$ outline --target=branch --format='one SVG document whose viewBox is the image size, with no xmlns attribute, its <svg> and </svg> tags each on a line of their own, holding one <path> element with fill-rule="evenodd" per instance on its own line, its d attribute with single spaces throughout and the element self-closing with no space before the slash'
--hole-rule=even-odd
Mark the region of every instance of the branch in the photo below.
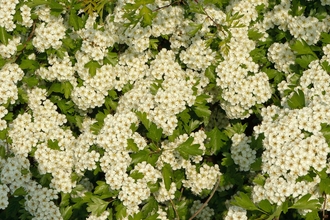
<svg viewBox="0 0 330 220">
<path fill-rule="evenodd" d="M 27 45 L 27 44 L 32 38 L 34 34 L 36 26 L 36 21 L 34 20 L 33 24 L 32 29 L 23 47 L 19 54 L 17 55 L 14 62 L 16 62 L 16 61 L 19 57 L 24 51 Z"/>
<path fill-rule="evenodd" d="M 191 218 L 188 219 L 191 220 L 195 218 L 207 205 L 211 198 L 212 198 L 220 183 L 220 175 L 209 197 L 199 209 Z"/>
</svg>

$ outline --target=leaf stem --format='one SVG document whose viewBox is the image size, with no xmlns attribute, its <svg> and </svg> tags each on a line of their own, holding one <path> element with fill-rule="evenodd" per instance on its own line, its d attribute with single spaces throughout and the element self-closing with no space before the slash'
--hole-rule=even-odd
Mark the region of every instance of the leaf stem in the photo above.
<svg viewBox="0 0 330 220">
<path fill-rule="evenodd" d="M 179 219 L 179 215 L 175 207 L 175 205 L 172 200 L 171 198 L 170 201 L 175 212 L 177 217 L 177 219 Z"/>
</svg>

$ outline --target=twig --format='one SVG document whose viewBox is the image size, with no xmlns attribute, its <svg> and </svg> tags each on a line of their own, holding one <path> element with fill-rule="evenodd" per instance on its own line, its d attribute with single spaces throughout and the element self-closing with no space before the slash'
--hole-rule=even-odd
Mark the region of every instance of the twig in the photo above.
<svg viewBox="0 0 330 220">
<path fill-rule="evenodd" d="M 175 207 L 175 205 L 172 200 L 171 198 L 170 201 L 172 205 L 178 219 L 179 219 L 179 215 Z"/>
<path fill-rule="evenodd" d="M 224 33 L 225 35 L 225 31 L 224 31 L 222 26 L 215 21 L 206 11 L 204 7 L 202 5 L 201 9 L 202 9 L 204 13 L 207 17 L 208 18 L 213 22 L 217 29 L 218 30 Z M 198 0 L 193 0 L 197 3 L 195 4 L 199 4 Z"/>
<path fill-rule="evenodd" d="M 323 214 L 322 219 L 324 220 L 328 218 L 328 217 L 325 213 L 326 210 L 325 210 L 327 198 L 327 196 L 324 192 L 323 194 L 324 200 L 322 210 L 322 216 Z"/>
<path fill-rule="evenodd" d="M 179 1 L 176 1 L 170 4 L 160 7 L 157 8 L 153 10 L 153 12 L 166 8 L 171 6 L 177 3 L 181 3 L 181 0 L 177 0 Z"/>
<path fill-rule="evenodd" d="M 184 188 L 183 189 L 182 187 L 180 192 L 181 192 L 180 196 L 178 200 L 181 201 L 183 193 Z"/>
<path fill-rule="evenodd" d="M 220 181 L 220 175 L 209 197 L 199 209 L 193 216 L 188 219 L 191 220 L 195 218 L 205 207 L 213 196 L 219 185 Z"/>
<path fill-rule="evenodd" d="M 16 61 L 19 57 L 24 51 L 27 45 L 27 44 L 32 38 L 34 34 L 36 25 L 36 23 L 34 20 L 32 27 L 32 29 L 22 49 L 18 55 L 16 56 L 15 63 Z"/>
</svg>

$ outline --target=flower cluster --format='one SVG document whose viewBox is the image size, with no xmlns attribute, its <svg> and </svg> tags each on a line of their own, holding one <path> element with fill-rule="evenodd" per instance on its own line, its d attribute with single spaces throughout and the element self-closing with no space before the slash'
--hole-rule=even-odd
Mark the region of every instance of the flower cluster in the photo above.
<svg viewBox="0 0 330 220">
<path fill-rule="evenodd" d="M 23 69 L 22 71 L 17 64 L 5 64 L 0 71 L 0 85 L 1 83 L 0 92 L 0 104 L 6 104 L 8 101 L 13 104 L 18 98 L 18 89 L 16 83 L 22 79 L 24 75 Z"/>
<path fill-rule="evenodd" d="M 293 9 L 296 3 L 289 0 L 279 1 L 253 0 L 235 0 L 218 3 L 198 1 L 133 1 L 81 1 L 74 5 L 69 1 L 36 1 L 0 0 L 0 197 L 0 209 L 7 208 L 11 197 L 21 194 L 20 205 L 36 219 L 60 219 L 71 212 L 77 214 L 77 206 L 83 204 L 88 207 L 81 215 L 90 219 L 120 218 L 125 219 L 156 216 L 160 219 L 186 218 L 188 214 L 194 215 L 202 206 L 200 197 L 204 198 L 212 189 L 212 195 L 228 200 L 236 191 L 251 189 L 254 204 L 266 199 L 275 207 L 288 200 L 293 203 L 308 193 L 315 199 L 322 197 L 320 172 L 330 174 L 328 136 L 323 133 L 329 128 L 330 114 L 330 78 L 329 74 L 330 50 L 328 35 L 330 28 L 330 16 L 323 13 L 321 5 L 328 5 L 329 1 L 307 1 L 309 5 L 319 5 L 320 17 L 313 17 L 314 11 L 300 7 Z M 220 209 L 222 213 L 216 213 L 215 203 L 209 203 L 196 217 L 200 219 L 208 219 L 225 214 L 224 219 L 249 219 L 250 211 L 234 206 L 228 206 Z M 241 120 L 257 122 L 252 136 L 247 136 L 235 122 Z M 74 204 L 70 207 L 63 207 L 57 200 L 60 192 Z M 251 171 L 250 167 L 261 154 L 261 171 Z M 251 146 L 256 137 L 262 137 L 262 146 Z M 107 207 L 94 209 L 101 200 Z M 256 175 L 265 181 L 251 181 Z M 330 209 L 329 198 L 323 208 Z M 182 204 L 191 204 L 191 208 L 182 207 Z M 278 73 L 279 77 L 272 78 L 272 73 Z M 286 79 L 278 83 L 281 76 Z"/>
<path fill-rule="evenodd" d="M 124 182 L 118 197 L 123 203 L 127 208 L 127 214 L 128 216 L 139 212 L 139 205 L 150 196 L 151 192 L 148 186 L 148 182 L 150 184 L 156 184 L 157 180 L 161 178 L 161 173 L 152 166 L 146 163 L 147 162 L 143 162 L 136 165 L 134 169 L 130 172 L 131 174 L 137 172 L 143 174 L 143 178 L 139 179 L 135 181 L 132 177 L 127 177 Z M 175 187 L 174 190 L 175 191 L 170 194 L 174 194 L 176 189 Z M 157 192 L 161 195 L 161 190 Z M 158 198 L 156 195 L 156 199 Z"/>
<path fill-rule="evenodd" d="M 14 156 L 16 157 L 11 157 L 6 160 L 1 159 L 0 165 L 1 169 L 1 178 L 2 186 L 1 184 L 0 189 L 1 194 L 5 193 L 5 195 L 1 195 L 1 199 L 0 204 L 2 209 L 6 208 L 8 204 L 8 200 L 7 193 L 13 194 L 17 189 L 22 188 L 26 194 L 25 196 L 25 209 L 31 213 L 34 217 L 34 219 L 61 219 L 61 215 L 59 209 L 52 200 L 56 199 L 58 198 L 56 190 L 45 188 L 40 185 L 36 182 L 31 179 L 31 174 L 29 170 L 30 164 L 27 158 L 20 156 Z"/>
<path fill-rule="evenodd" d="M 105 31 L 96 30 L 92 27 L 95 23 L 96 17 L 96 15 L 94 16 L 90 16 L 86 22 L 86 24 L 84 28 L 78 31 L 77 32 L 76 34 L 83 40 L 81 48 L 81 51 L 88 56 L 90 60 L 102 61 L 103 59 L 106 55 L 108 51 L 108 47 L 113 47 L 114 43 L 118 41 L 117 35 L 114 34 L 117 30 L 113 23 L 109 22 L 106 23 L 104 27 Z"/>
<path fill-rule="evenodd" d="M 32 42 L 34 46 L 39 52 L 43 52 L 47 49 L 51 48 L 58 49 L 62 46 L 62 42 L 61 40 L 65 37 L 65 33 L 66 29 L 63 23 L 63 18 L 59 17 L 51 16 L 50 13 L 49 9 L 47 9 L 43 8 L 38 11 L 39 13 L 39 18 L 43 19 L 45 21 L 35 28 L 35 36 L 32 41 Z"/>
<path fill-rule="evenodd" d="M 273 106 L 265 108 L 262 113 L 264 119 L 262 124 L 255 129 L 257 134 L 264 133 L 265 137 L 263 144 L 265 148 L 262 157 L 262 172 L 269 175 L 263 188 L 262 193 L 260 186 L 256 186 L 255 190 L 255 200 L 259 201 L 265 198 L 274 203 L 281 204 L 288 196 L 292 196 L 296 197 L 302 195 L 312 188 L 308 188 L 304 191 L 295 189 L 301 187 L 302 182 L 297 181 L 298 178 L 307 175 L 311 168 L 320 171 L 327 167 L 327 156 L 330 152 L 328 145 L 324 137 L 321 132 L 321 124 L 329 120 L 329 111 L 326 106 L 320 104 L 300 109 L 290 110 L 286 108 L 282 110 L 278 107 Z M 304 183 L 306 188 L 309 186 L 313 188 L 315 184 L 310 184 Z M 315 180 L 317 184 L 317 176 Z"/>
<path fill-rule="evenodd" d="M 192 106 L 196 98 L 193 93 L 193 87 L 198 88 L 198 93 L 200 94 L 203 88 L 208 82 L 206 76 L 200 76 L 201 80 L 198 85 L 195 86 L 199 74 L 191 70 L 183 71 L 175 60 L 175 55 L 173 52 L 163 49 L 151 63 L 149 71 L 152 76 L 136 81 L 133 89 L 123 95 L 123 96 L 119 102 L 118 110 L 123 111 L 134 109 L 142 112 L 146 112 L 149 119 L 155 123 L 158 127 L 162 128 L 165 134 L 170 135 L 177 125 L 177 121 L 176 114 L 177 114 L 184 110 L 186 105 Z M 152 90 L 154 86 L 160 87 L 154 93 Z"/>
<path fill-rule="evenodd" d="M 25 202 L 25 209 L 34 216 L 34 219 L 39 220 L 41 220 L 62 219 L 62 217 L 59 209 L 56 205 L 52 200 L 56 199 L 58 198 L 57 191 L 43 187 L 35 181 L 31 181 L 25 186 L 25 190 L 29 193 L 25 196 L 26 201 Z"/>
<path fill-rule="evenodd" d="M 8 195 L 7 195 L 10 190 L 9 189 L 7 186 L 8 185 L 2 184 L 0 186 L 0 209 L 5 209 L 8 205 L 9 204 L 8 199 Z"/>
<path fill-rule="evenodd" d="M 328 22 L 329 17 L 323 21 L 319 21 L 318 19 L 314 17 L 296 16 L 295 17 L 291 17 L 288 22 L 288 28 L 292 36 L 293 36 L 297 39 L 303 39 L 308 44 L 316 44 L 320 38 L 321 31 L 322 32 L 328 32 L 329 28 L 328 26 L 329 20 Z"/>
<path fill-rule="evenodd" d="M 199 40 L 194 40 L 192 44 L 185 50 L 180 53 L 180 59 L 190 68 L 197 71 L 200 70 L 205 70 L 209 66 L 210 66 L 215 59 L 215 52 L 205 46 L 205 41 L 201 39 L 197 39 Z"/>
<path fill-rule="evenodd" d="M 232 138 L 231 154 L 231 158 L 234 160 L 235 164 L 239 165 L 239 170 L 242 171 L 249 171 L 250 167 L 250 166 L 254 161 L 255 163 L 256 155 L 256 151 L 251 149 L 249 145 L 250 141 L 252 140 L 248 137 L 243 133 L 244 134 L 234 134 Z"/>
<path fill-rule="evenodd" d="M 2 120 L 2 119 L 8 112 L 8 111 L 4 106 L 0 106 L 0 130 L 2 130 L 6 128 L 7 126 L 7 124 L 5 120 Z"/>
<path fill-rule="evenodd" d="M 104 211 L 100 216 L 97 216 L 92 214 L 87 218 L 85 219 L 88 220 L 106 220 L 108 218 L 109 214 L 109 213 L 108 211 Z"/>
<path fill-rule="evenodd" d="M 0 43 L 0 56 L 2 56 L 4 58 L 9 58 L 14 55 L 17 51 L 17 47 L 20 43 L 20 37 L 14 37 L 13 39 L 9 39 L 7 45 L 3 44 Z"/>
<path fill-rule="evenodd" d="M 248 218 L 246 214 L 247 214 L 247 211 L 240 207 L 236 206 L 230 206 L 228 210 L 228 212 L 224 219 L 227 220 L 234 220 L 238 219 L 243 220 L 247 220 Z"/>
<path fill-rule="evenodd" d="M 289 72 L 290 74 L 290 65 L 295 63 L 296 56 L 295 55 L 292 50 L 291 50 L 288 42 L 287 42 L 283 44 L 281 43 L 274 43 L 269 47 L 267 56 L 270 61 L 274 63 L 275 68 L 279 71 L 282 71 L 288 74 Z"/>
<path fill-rule="evenodd" d="M 36 75 L 40 75 L 41 77 L 42 78 L 51 81 L 57 80 L 60 81 L 69 81 L 75 83 L 74 73 L 74 69 L 67 53 L 65 53 L 63 58 L 61 59 L 53 55 L 48 57 L 48 62 L 50 65 L 48 68 L 42 67 L 38 69 L 35 73 Z"/>
<path fill-rule="evenodd" d="M 20 8 L 22 19 L 22 25 L 23 25 L 27 27 L 31 27 L 33 24 L 33 20 L 31 18 L 31 8 L 26 5 L 22 5 Z"/>
<path fill-rule="evenodd" d="M 228 54 L 224 54 L 225 60 L 218 65 L 216 69 L 217 77 L 217 84 L 220 88 L 222 92 L 222 96 L 223 100 L 220 104 L 229 118 L 239 118 L 243 119 L 248 117 L 251 113 L 251 107 L 258 103 L 264 103 L 270 98 L 272 94 L 267 75 L 259 70 L 259 65 L 253 62 L 250 53 L 255 47 L 255 42 L 249 39 L 247 31 L 247 27 L 241 28 L 231 29 L 231 37 L 229 45 L 230 49 Z M 255 4 L 247 4 L 244 11 L 251 16 L 244 17 L 240 21 L 242 24 L 247 23 L 256 18 L 253 14 L 255 13 L 255 6 L 264 3 L 260 1 Z M 232 8 L 239 13 L 240 8 L 238 4 L 233 3 Z"/>
<path fill-rule="evenodd" d="M 8 1 L 2 0 L 1 3 L 0 10 L 0 14 L 2 15 L 0 18 L 0 27 L 4 27 L 5 29 L 9 31 L 13 31 L 16 26 L 14 22 L 13 23 L 13 19 L 15 12 L 16 5 L 19 3 L 19 0 L 12 0 Z"/>
</svg>

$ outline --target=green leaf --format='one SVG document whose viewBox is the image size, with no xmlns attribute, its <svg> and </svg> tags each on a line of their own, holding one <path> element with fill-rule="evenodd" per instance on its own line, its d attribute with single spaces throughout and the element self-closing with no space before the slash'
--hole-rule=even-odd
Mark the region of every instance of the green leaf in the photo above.
<svg viewBox="0 0 330 220">
<path fill-rule="evenodd" d="M 307 68 L 310 63 L 315 60 L 316 60 L 318 59 L 314 56 L 307 54 L 309 55 L 302 55 L 302 56 L 295 59 L 295 63 L 297 63 L 303 68 Z"/>
<path fill-rule="evenodd" d="M 253 183 L 257 184 L 261 186 L 264 186 L 265 180 L 266 180 L 264 176 L 262 174 L 258 174 L 258 175 L 254 177 L 253 182 Z"/>
<path fill-rule="evenodd" d="M 90 130 L 92 133 L 96 135 L 99 134 L 99 133 L 102 128 L 104 123 L 100 122 L 95 122 L 97 123 L 93 123 L 90 127 Z"/>
<path fill-rule="evenodd" d="M 321 180 L 319 184 L 319 189 L 321 193 L 324 193 L 329 195 L 330 193 L 330 179 L 328 178 L 321 178 Z"/>
<path fill-rule="evenodd" d="M 66 81 L 62 83 L 61 86 L 61 91 L 65 92 L 64 93 L 64 97 L 67 99 L 69 98 L 73 89 L 73 87 L 69 81 Z"/>
<path fill-rule="evenodd" d="M 317 210 L 313 210 L 312 212 L 308 212 L 306 215 L 304 219 L 307 220 L 311 220 L 320 219 L 319 215 Z"/>
<path fill-rule="evenodd" d="M 197 106 L 201 106 L 207 104 L 207 99 L 211 96 L 204 94 L 200 94 L 202 95 L 197 96 L 195 100 L 195 105 Z"/>
<path fill-rule="evenodd" d="M 28 194 L 24 188 L 25 187 L 21 187 L 17 189 L 16 189 L 13 194 L 15 196 L 20 196 L 27 195 Z"/>
<path fill-rule="evenodd" d="M 99 122 L 104 122 L 104 119 L 107 117 L 108 113 L 100 111 L 96 114 L 95 119 Z"/>
<path fill-rule="evenodd" d="M 149 48 L 154 50 L 158 50 L 158 46 L 159 40 L 157 39 L 149 39 Z M 154 93 L 153 95 L 155 95 Z"/>
<path fill-rule="evenodd" d="M 330 42 L 330 34 L 326 33 L 327 32 L 322 32 L 320 36 L 321 37 L 321 41 L 325 44 L 329 44 Z"/>
<path fill-rule="evenodd" d="M 229 167 L 233 165 L 234 163 L 233 159 L 231 157 L 229 152 L 224 152 L 226 153 L 223 153 L 224 158 L 222 160 L 221 165 L 226 166 L 224 167 Z"/>
<path fill-rule="evenodd" d="M 214 129 L 208 132 L 206 132 L 207 136 L 209 139 L 210 140 L 208 144 L 207 145 L 210 151 L 210 155 L 216 155 L 221 149 L 225 144 L 225 141 L 229 140 L 227 139 L 229 138 L 216 127 Z"/>
<path fill-rule="evenodd" d="M 8 43 L 8 39 L 10 38 L 10 36 L 7 32 L 5 28 L 6 27 L 0 26 L 0 42 L 5 45 L 9 44 Z"/>
<path fill-rule="evenodd" d="M 147 200 L 146 204 L 142 207 L 141 212 L 143 214 L 143 218 L 140 219 L 144 219 L 148 216 L 154 211 L 158 209 L 158 204 L 154 197 L 152 196 L 150 196 Z"/>
<path fill-rule="evenodd" d="M 321 123 L 321 131 L 323 135 L 326 140 L 327 143 L 330 144 L 330 125 L 325 123 Z"/>
<path fill-rule="evenodd" d="M 114 203 L 116 213 L 115 218 L 116 219 L 124 219 L 126 216 L 126 208 L 121 202 L 117 201 L 115 202 Z"/>
<path fill-rule="evenodd" d="M 22 81 L 28 85 L 29 87 L 33 87 L 37 85 L 38 85 L 39 81 L 39 79 L 35 76 L 24 76 L 22 80 Z"/>
<path fill-rule="evenodd" d="M 141 163 L 139 162 L 147 161 L 149 156 L 150 150 L 146 149 L 145 150 L 141 150 L 135 153 L 130 154 L 130 156 L 132 159 L 131 163 L 134 164 Z"/>
<path fill-rule="evenodd" d="M 236 123 L 230 126 L 231 127 L 226 127 L 226 130 L 224 132 L 230 139 L 235 133 L 240 134 L 244 133 L 245 129 L 247 128 L 247 124 L 243 124 L 243 125 L 239 122 L 237 123 Z"/>
<path fill-rule="evenodd" d="M 199 149 L 200 145 L 199 144 L 195 144 L 191 145 L 194 139 L 193 137 L 189 137 L 185 142 L 179 145 L 176 149 L 183 158 L 187 160 L 189 159 L 189 156 L 196 156 L 201 155 L 203 154 L 203 150 Z"/>
<path fill-rule="evenodd" d="M 256 150 L 261 149 L 263 149 L 263 141 L 265 137 L 264 133 L 260 133 L 262 134 L 259 134 L 257 138 L 254 136 L 252 136 L 251 142 L 250 146 L 254 149 Z"/>
<path fill-rule="evenodd" d="M 54 140 L 54 141 L 49 139 L 47 143 L 48 148 L 55 150 L 60 150 L 60 148 L 58 144 L 58 140 Z"/>
<path fill-rule="evenodd" d="M 6 157 L 6 150 L 5 146 L 1 145 L 0 146 L 0 157 L 1 159 L 5 159 Z"/>
<path fill-rule="evenodd" d="M 105 56 L 103 60 L 103 64 L 111 64 L 109 65 L 115 66 L 118 62 L 118 54 L 114 52 L 109 51 L 106 56 Z"/>
<path fill-rule="evenodd" d="M 48 95 L 52 94 L 53 92 L 57 93 L 61 93 L 62 91 L 62 87 L 61 83 L 57 82 L 55 82 L 51 84 L 51 86 L 48 90 Z"/>
<path fill-rule="evenodd" d="M 318 209 L 321 205 L 318 199 L 315 199 L 309 200 L 311 196 L 311 194 L 307 194 L 302 197 L 291 206 L 290 205 L 289 209 L 307 209 L 314 210 Z"/>
<path fill-rule="evenodd" d="M 139 12 L 142 17 L 143 17 L 143 22 L 142 20 L 143 26 L 150 26 L 152 23 L 152 19 L 154 16 L 152 10 L 150 9 L 145 5 L 140 9 L 140 12 Z"/>
<path fill-rule="evenodd" d="M 210 65 L 205 71 L 205 75 L 210 81 L 211 82 L 216 82 L 216 80 L 217 76 L 215 71 L 216 67 L 215 65 Z"/>
<path fill-rule="evenodd" d="M 151 125 L 151 122 L 148 120 L 147 115 L 145 112 L 141 112 L 137 111 L 136 114 L 139 119 L 145 127 L 148 131 L 149 130 Z"/>
<path fill-rule="evenodd" d="M 252 211 L 259 210 L 257 206 L 255 205 L 247 194 L 240 192 L 239 191 L 239 195 L 235 195 L 234 197 L 234 201 L 231 203 L 234 205 L 244 208 L 244 209 Z"/>
<path fill-rule="evenodd" d="M 9 112 L 2 118 L 7 121 L 12 121 L 14 116 L 13 112 Z"/>
<path fill-rule="evenodd" d="M 202 122 L 198 120 L 194 120 L 192 118 L 187 126 L 185 126 L 185 129 L 187 132 L 189 134 L 196 129 L 202 124 Z"/>
<path fill-rule="evenodd" d="M 154 183 L 148 182 L 147 185 L 150 190 L 151 194 L 152 193 L 158 192 L 160 187 L 159 182 Z"/>
<path fill-rule="evenodd" d="M 6 64 L 6 60 L 1 57 L 0 58 L 0 68 L 1 68 Z"/>
<path fill-rule="evenodd" d="M 258 205 L 261 209 L 268 213 L 270 213 L 272 210 L 272 206 L 270 202 L 266 199 L 265 199 L 261 201 L 260 201 Z"/>
<path fill-rule="evenodd" d="M 287 102 L 290 108 L 293 109 L 300 109 L 304 107 L 305 107 L 305 97 L 303 91 L 299 89 L 298 91 L 295 91 L 291 98 L 289 98 Z"/>
<path fill-rule="evenodd" d="M 262 158 L 260 157 L 258 158 L 256 158 L 255 162 L 251 164 L 250 169 L 253 171 L 261 171 L 262 162 Z"/>
<path fill-rule="evenodd" d="M 129 176 L 133 178 L 135 180 L 142 179 L 144 176 L 144 174 L 139 172 L 139 171 L 136 170 L 132 172 L 132 174 L 131 172 Z"/>
<path fill-rule="evenodd" d="M 188 212 L 188 206 L 189 208 L 188 200 L 182 200 L 177 203 L 176 204 L 177 213 L 179 214 L 179 218 L 182 219 L 183 219 L 187 216 Z"/>
<path fill-rule="evenodd" d="M 71 101 L 67 101 L 64 99 L 60 99 L 62 100 L 58 100 L 56 103 L 57 105 L 64 114 L 69 113 L 73 113 L 74 109 L 74 105 L 73 101 L 69 100 Z"/>
<path fill-rule="evenodd" d="M 87 210 L 88 212 L 92 212 L 93 214 L 98 216 L 103 213 L 106 209 L 109 203 L 97 197 L 93 196 L 92 198 L 91 196 L 91 202 L 88 202 L 87 205 L 88 205 Z"/>
<path fill-rule="evenodd" d="M 134 141 L 133 139 L 127 139 L 127 145 L 126 150 L 136 152 L 140 151 L 139 150 L 139 149 L 137 145 Z"/>
<path fill-rule="evenodd" d="M 73 25 L 74 30 L 76 30 L 76 31 L 80 29 L 78 20 L 79 18 L 77 14 L 77 11 L 75 10 L 71 10 L 70 12 L 69 19 L 69 23 L 72 27 Z"/>
<path fill-rule="evenodd" d="M 295 16 L 299 16 L 303 15 L 303 14 L 305 10 L 306 6 L 302 5 L 300 1 L 301 0 L 292 0 L 292 4 L 291 9 L 289 12 L 290 15 Z"/>
<path fill-rule="evenodd" d="M 287 200 L 286 200 L 282 203 L 281 207 L 284 214 L 288 212 L 289 205 L 289 201 Z"/>
<path fill-rule="evenodd" d="M 192 29 L 188 32 L 188 35 L 191 37 L 195 36 L 198 31 L 201 30 L 203 25 L 202 24 L 198 24 L 194 23 L 190 22 L 192 23 L 189 23 L 189 25 Z"/>
<path fill-rule="evenodd" d="M 7 139 L 8 135 L 7 137 L 8 133 L 8 128 L 5 129 L 1 130 L 0 131 L 0 140 L 7 140 Z"/>
<path fill-rule="evenodd" d="M 147 163 L 151 164 L 152 166 L 156 166 L 156 162 L 157 162 L 159 157 L 161 154 L 160 152 L 156 153 L 154 152 L 150 154 L 149 154 L 147 159 Z"/>
<path fill-rule="evenodd" d="M 150 90 L 151 94 L 156 95 L 159 89 L 160 87 L 161 89 L 161 85 L 162 81 L 157 81 L 159 82 L 156 82 L 152 84 L 151 83 Z"/>
<path fill-rule="evenodd" d="M 165 187 L 167 191 L 169 191 L 171 186 L 171 178 L 172 172 L 173 172 L 171 167 L 170 164 L 167 163 L 166 162 L 162 168 L 162 174 L 164 182 Z"/>
<path fill-rule="evenodd" d="M 130 215 L 128 219 L 131 220 L 141 220 L 142 218 L 142 214 L 143 213 L 139 212 L 135 214 L 134 214 L 132 218 Z"/>
<path fill-rule="evenodd" d="M 153 123 L 152 122 L 149 128 L 147 133 L 147 137 L 156 142 L 159 142 L 162 136 L 162 130 L 163 132 L 162 128 L 157 128 L 157 126 Z"/>
<path fill-rule="evenodd" d="M 189 121 L 191 117 L 189 113 L 188 114 L 189 110 L 187 109 L 186 109 L 177 115 L 179 119 L 186 124 L 188 124 Z"/>
<path fill-rule="evenodd" d="M 20 64 L 21 65 L 19 65 L 21 69 L 25 70 L 26 69 L 30 69 L 28 70 L 34 71 L 40 67 L 39 63 L 35 60 L 23 59 Z"/>
<path fill-rule="evenodd" d="M 71 210 L 73 210 L 73 206 L 68 206 L 64 207 L 61 207 L 60 210 L 61 215 L 63 219 L 64 220 L 69 220 L 72 215 L 73 211 Z"/>
<path fill-rule="evenodd" d="M 282 208 L 286 203 L 285 201 L 283 204 L 277 207 L 274 213 L 267 218 L 267 220 L 269 220 L 280 219 L 278 218 L 282 212 L 283 208 Z"/>
<path fill-rule="evenodd" d="M 263 33 L 258 32 L 258 30 L 252 28 L 248 30 L 248 35 L 249 39 L 256 41 L 260 39 L 262 36 L 263 38 Z"/>
<path fill-rule="evenodd" d="M 145 220 L 156 220 L 160 218 L 158 218 L 159 214 L 155 213 L 156 214 L 151 215 L 144 219 Z"/>
<path fill-rule="evenodd" d="M 328 61 L 323 61 L 321 64 L 322 68 L 328 73 L 330 73 L 330 66 Z"/>
<path fill-rule="evenodd" d="M 296 40 L 294 44 L 290 46 L 292 50 L 298 54 L 299 55 L 308 55 L 308 54 L 313 56 L 314 58 L 318 59 L 317 55 L 313 52 L 309 45 L 303 40 Z"/>
<path fill-rule="evenodd" d="M 61 192 L 61 198 L 60 196 L 61 200 L 60 207 L 64 207 L 69 206 L 70 202 L 70 197 L 71 197 L 69 193 L 65 193 Z"/>
<path fill-rule="evenodd" d="M 96 70 L 102 66 L 96 61 L 92 61 L 94 60 L 90 61 L 84 65 L 84 67 L 89 68 L 89 73 L 91 77 L 92 75 L 92 77 L 96 75 Z"/>
<path fill-rule="evenodd" d="M 95 187 L 94 194 L 96 194 L 100 195 L 105 193 L 109 191 L 109 185 L 107 184 L 103 181 L 97 181 L 98 186 Z"/>
</svg>

